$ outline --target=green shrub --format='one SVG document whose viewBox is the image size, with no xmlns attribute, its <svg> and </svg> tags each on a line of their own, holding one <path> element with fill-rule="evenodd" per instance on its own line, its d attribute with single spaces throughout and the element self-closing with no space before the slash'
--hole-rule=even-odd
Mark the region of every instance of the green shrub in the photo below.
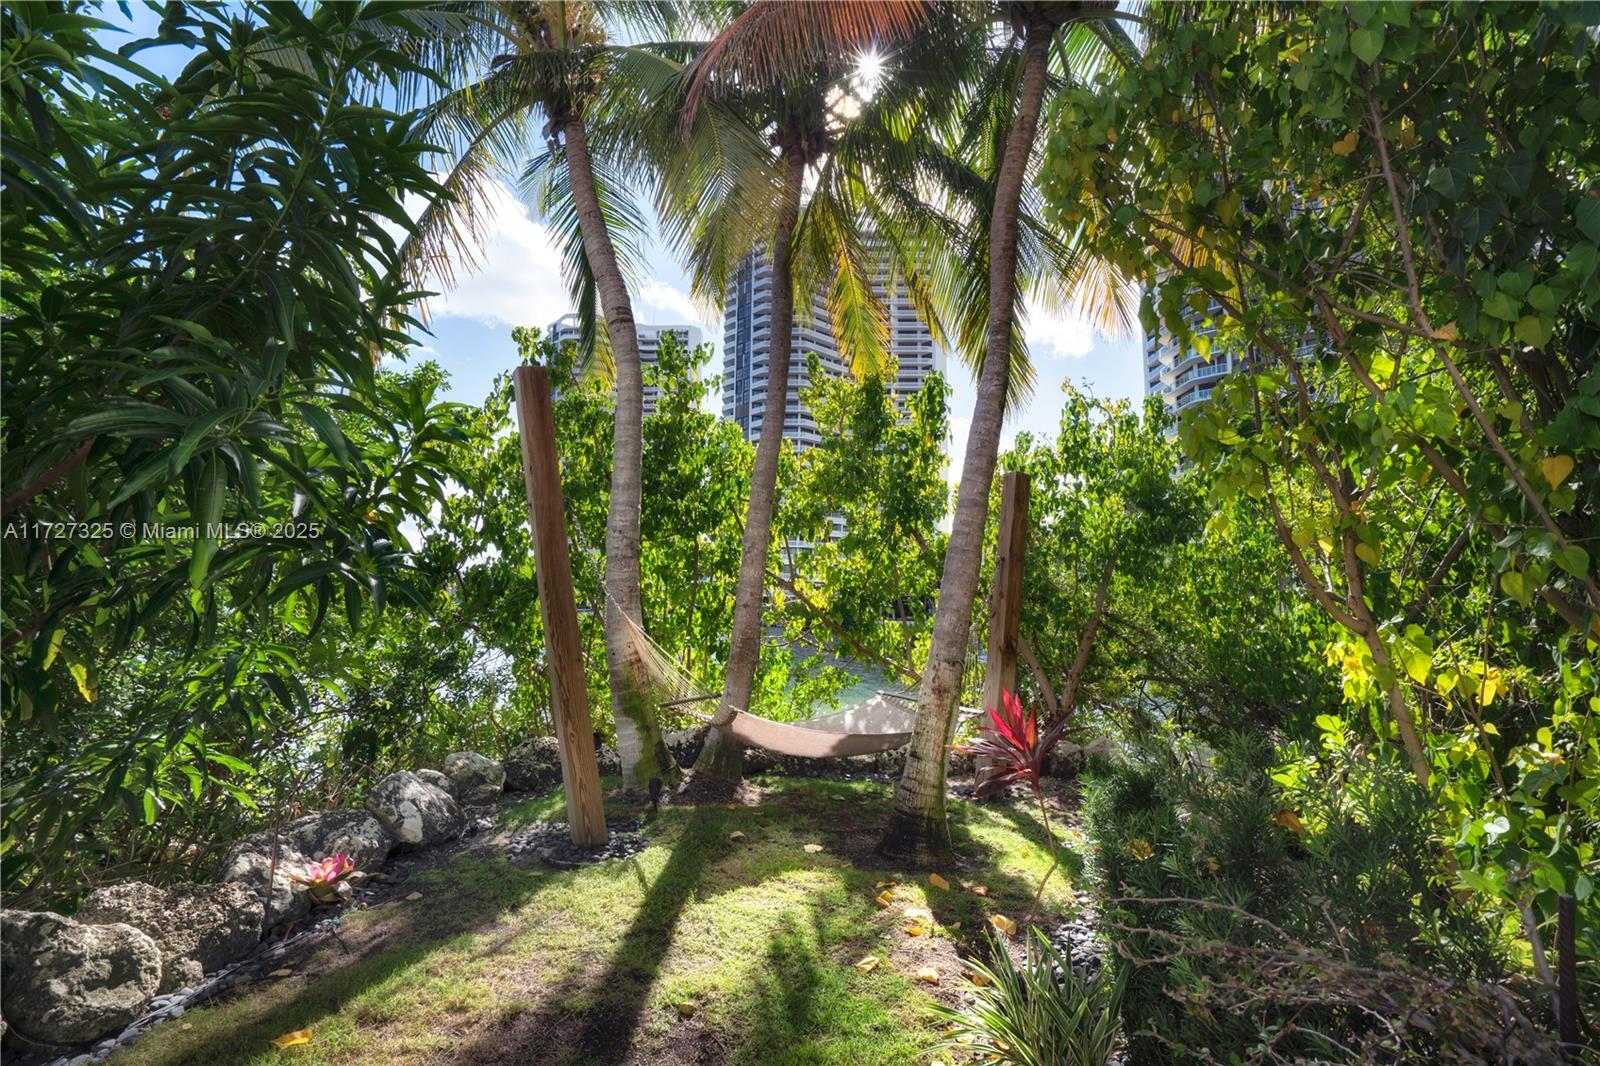
<svg viewBox="0 0 1600 1066">
<path fill-rule="evenodd" d="M 1402 768 L 1372 761 L 1342 767 L 1338 774 L 1297 780 L 1290 789 L 1273 778 L 1274 750 L 1260 738 L 1235 736 L 1217 750 L 1177 741 L 1150 744 L 1090 777 L 1085 815 L 1102 930 L 1124 957 L 1132 960 L 1122 1010 L 1133 1064 L 1290 1054 L 1359 1060 L 1353 1049 L 1371 1047 L 1396 1060 L 1446 1058 L 1441 1049 L 1474 1026 L 1503 975 L 1506 942 L 1469 907 L 1444 888 L 1428 802 Z M 1433 1035 L 1390 1025 L 1393 1012 L 1442 995 L 1464 1017 L 1446 1020 L 1435 1008 L 1428 1023 L 1441 1031 Z"/>
<path fill-rule="evenodd" d="M 1102 1066 L 1108 1061 L 1119 1036 L 1119 1008 L 1124 989 L 1123 968 L 1106 966 L 1087 977 L 1074 972 L 1070 958 L 1054 946 L 1037 928 L 1020 967 L 1012 960 L 1004 945 L 991 940 L 992 965 L 973 962 L 968 965 L 984 984 L 975 984 L 973 1003 L 961 1011 L 939 1008 L 937 1013 L 948 1022 L 960 1048 L 978 1053 L 981 1061 L 1026 1066 Z"/>
</svg>

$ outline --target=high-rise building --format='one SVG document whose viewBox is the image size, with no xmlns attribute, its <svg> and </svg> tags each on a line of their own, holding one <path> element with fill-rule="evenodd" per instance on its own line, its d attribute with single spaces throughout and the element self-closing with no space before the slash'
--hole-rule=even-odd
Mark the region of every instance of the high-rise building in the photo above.
<svg viewBox="0 0 1600 1066">
<path fill-rule="evenodd" d="M 1214 348 L 1204 356 L 1191 345 L 1186 344 L 1162 326 L 1144 337 L 1146 396 L 1161 396 L 1169 412 L 1175 415 L 1192 406 L 1208 400 L 1218 381 L 1238 368 L 1240 361 L 1234 354 Z M 1185 318 L 1196 336 L 1215 337 L 1215 327 L 1206 323 L 1206 319 L 1220 315 L 1221 306 L 1213 302 L 1205 312 L 1185 309 Z"/>
<path fill-rule="evenodd" d="M 765 258 L 752 256 L 742 261 L 726 302 L 723 358 L 722 415 L 736 422 L 750 441 L 758 438 L 769 409 L 769 370 L 772 286 L 771 265 Z M 784 436 L 799 452 L 821 443 L 821 435 L 811 413 L 799 396 L 811 383 L 809 355 L 816 353 L 822 373 L 839 376 L 850 372 L 835 340 L 825 298 L 819 294 L 811 299 L 809 320 L 803 323 L 798 313 L 792 328 L 791 364 L 784 413 Z M 903 292 L 887 290 L 887 278 L 873 286 L 888 315 L 888 349 L 897 362 L 897 376 L 891 388 L 897 400 L 921 389 L 932 373 L 945 371 L 946 355 Z M 784 554 L 811 549 L 810 542 L 794 540 L 785 543 Z M 843 518 L 837 515 L 832 518 L 831 538 L 836 539 L 844 534 Z"/>
<path fill-rule="evenodd" d="M 638 323 L 636 329 L 641 367 L 646 368 L 656 365 L 662 336 L 673 333 L 681 345 L 690 350 L 702 343 L 702 333 L 698 327 L 683 324 L 649 325 Z M 558 345 L 569 341 L 578 342 L 581 333 L 579 316 L 574 313 L 563 316 L 549 325 L 547 332 L 548 338 Z M 643 389 L 643 413 L 647 416 L 655 412 L 661 390 L 647 380 Z"/>
<path fill-rule="evenodd" d="M 758 437 L 769 408 L 768 368 L 770 355 L 772 282 L 770 262 L 754 256 L 741 262 L 727 300 L 724 331 L 722 415 L 737 422 L 749 440 Z M 820 294 L 811 299 L 809 321 L 802 323 L 798 314 L 792 329 L 791 365 L 784 414 L 784 435 L 800 451 L 821 442 L 814 418 L 800 399 L 800 392 L 810 385 L 809 354 L 817 354 L 822 372 L 839 376 L 849 372 L 833 335 L 825 299 Z M 931 374 L 945 370 L 946 355 L 902 291 L 887 292 L 885 283 L 874 286 L 888 313 L 889 350 L 897 361 L 897 376 L 892 388 L 898 398 L 919 390 Z"/>
</svg>

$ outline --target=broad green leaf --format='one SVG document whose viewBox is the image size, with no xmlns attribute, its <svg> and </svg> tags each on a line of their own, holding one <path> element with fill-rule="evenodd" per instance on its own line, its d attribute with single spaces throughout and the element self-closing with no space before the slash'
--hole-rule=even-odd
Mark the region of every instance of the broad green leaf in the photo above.
<svg viewBox="0 0 1600 1066">
<path fill-rule="evenodd" d="M 1600 197 L 1591 192 L 1580 199 L 1575 211 L 1576 220 L 1579 228 L 1590 241 L 1600 243 Z"/>
<path fill-rule="evenodd" d="M 1545 316 L 1529 314 L 1519 318 L 1514 329 L 1515 336 L 1526 345 L 1535 348 L 1542 348 L 1548 344 L 1553 334 L 1552 324 Z"/>
<path fill-rule="evenodd" d="M 1384 28 L 1380 25 L 1369 25 L 1356 30 L 1350 37 L 1350 47 L 1358 58 L 1370 65 L 1377 59 L 1382 50 L 1384 42 Z"/>
<path fill-rule="evenodd" d="M 1419 684 L 1425 683 L 1429 674 L 1432 663 L 1430 655 L 1414 646 L 1407 645 L 1402 647 L 1401 654 L 1404 667 L 1409 677 L 1415 682 Z"/>
<path fill-rule="evenodd" d="M 1590 561 L 1589 555 L 1581 546 L 1571 544 L 1552 550 L 1552 558 L 1561 568 L 1574 577 L 1581 578 L 1585 577 L 1589 571 Z"/>
</svg>

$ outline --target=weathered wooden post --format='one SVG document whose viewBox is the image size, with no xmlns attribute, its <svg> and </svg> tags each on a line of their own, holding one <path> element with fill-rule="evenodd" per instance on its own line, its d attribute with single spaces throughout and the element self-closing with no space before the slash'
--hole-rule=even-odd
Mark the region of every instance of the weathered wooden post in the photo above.
<svg viewBox="0 0 1600 1066">
<path fill-rule="evenodd" d="M 569 824 L 575 845 L 600 846 L 608 840 L 586 687 L 554 429 L 549 372 L 545 367 L 521 366 L 513 374 L 522 460 L 534 544 L 537 583 L 544 629 L 553 718 L 557 736 Z"/>
<path fill-rule="evenodd" d="M 1001 708 L 1002 691 L 1015 692 L 1018 668 L 1019 630 L 1024 557 L 1026 553 L 1030 482 L 1027 473 L 1012 470 L 1003 476 L 994 579 L 990 601 L 991 615 L 982 708 Z M 980 782 L 993 767 L 992 760 L 980 759 L 976 768 L 976 777 Z M 980 730 L 992 733 L 993 727 L 986 713 L 980 720 Z"/>
<path fill-rule="evenodd" d="M 1576 1060 L 1580 1037 L 1576 942 L 1576 900 L 1573 894 L 1561 894 L 1558 898 L 1557 962 L 1558 970 L 1558 1024 L 1559 1034 L 1569 1056 Z"/>
</svg>

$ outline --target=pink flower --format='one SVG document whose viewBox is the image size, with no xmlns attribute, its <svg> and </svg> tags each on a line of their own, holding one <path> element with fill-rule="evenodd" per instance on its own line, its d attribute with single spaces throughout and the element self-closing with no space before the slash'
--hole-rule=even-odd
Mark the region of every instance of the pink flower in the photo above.
<svg viewBox="0 0 1600 1066">
<path fill-rule="evenodd" d="M 348 854 L 340 853 L 307 865 L 304 876 L 295 879 L 311 885 L 332 885 L 355 871 L 354 861 Z"/>
</svg>

